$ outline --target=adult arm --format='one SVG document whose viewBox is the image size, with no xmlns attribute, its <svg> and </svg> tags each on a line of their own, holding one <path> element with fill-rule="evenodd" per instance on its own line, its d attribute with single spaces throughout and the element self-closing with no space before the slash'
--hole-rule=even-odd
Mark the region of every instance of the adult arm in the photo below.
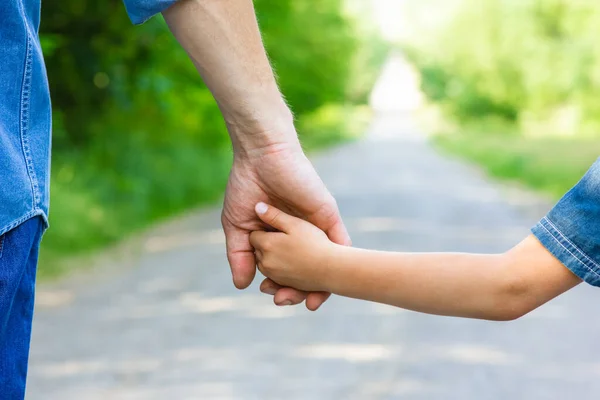
<svg viewBox="0 0 600 400">
<path fill-rule="evenodd" d="M 234 149 L 234 160 L 223 207 L 222 222 L 226 237 L 227 254 L 236 287 L 245 288 L 252 282 L 256 269 L 254 250 L 249 241 L 249 232 L 266 227 L 255 214 L 253 206 L 258 201 L 269 202 L 310 221 L 327 233 L 332 242 L 349 245 L 349 238 L 334 200 L 303 153 L 293 123 L 293 117 L 278 88 L 262 42 L 252 0 L 182 0 L 162 12 L 176 38 L 189 55 L 217 102 L 225 120 Z M 292 288 L 283 288 L 269 282 L 277 304 L 295 304 L 304 300 L 307 294 Z M 314 311 L 329 297 L 327 292 L 308 294 L 306 306 Z"/>
</svg>

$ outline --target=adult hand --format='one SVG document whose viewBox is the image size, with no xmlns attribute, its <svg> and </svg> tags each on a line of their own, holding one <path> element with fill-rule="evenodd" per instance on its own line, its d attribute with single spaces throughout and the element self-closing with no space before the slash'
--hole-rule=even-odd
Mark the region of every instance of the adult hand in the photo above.
<svg viewBox="0 0 600 400">
<path fill-rule="evenodd" d="M 249 240 L 251 231 L 269 229 L 257 216 L 254 207 L 259 202 L 271 204 L 293 215 L 306 219 L 324 231 L 332 242 L 350 246 L 350 238 L 342 221 L 335 201 L 304 154 L 298 142 L 295 141 L 273 144 L 249 151 L 237 151 L 234 155 L 234 160 L 227 188 L 222 216 L 222 222 L 226 237 L 228 258 L 232 271 L 235 287 L 245 288 L 253 281 L 256 270 L 256 261 L 254 251 Z M 329 297 L 329 293 L 321 292 L 307 293 L 291 288 L 281 287 L 269 279 L 265 279 L 261 285 L 261 291 L 274 295 L 274 302 L 279 305 L 297 304 L 306 299 L 307 308 L 314 311 Z"/>
</svg>

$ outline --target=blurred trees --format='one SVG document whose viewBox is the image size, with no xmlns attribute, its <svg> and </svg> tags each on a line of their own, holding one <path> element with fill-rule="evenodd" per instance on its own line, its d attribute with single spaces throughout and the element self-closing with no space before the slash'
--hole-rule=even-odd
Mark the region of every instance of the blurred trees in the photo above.
<svg viewBox="0 0 600 400">
<path fill-rule="evenodd" d="M 131 26 L 120 0 L 110 0 L 101 2 L 49 2 L 44 4 L 42 22 L 42 37 L 52 92 L 54 108 L 58 116 L 55 138 L 57 148 L 88 145 L 94 139 L 89 128 L 90 121 L 101 121 L 103 141 L 110 134 L 99 114 L 116 113 L 125 114 L 127 118 L 119 123 L 118 137 L 126 129 L 128 133 L 144 131 L 145 139 L 162 139 L 164 135 L 155 135 L 156 118 L 160 119 L 162 132 L 172 129 L 185 130 L 187 134 L 211 137 L 202 139 L 205 144 L 226 143 L 220 123 L 210 115 L 216 109 L 192 65 L 171 36 L 160 17 L 138 27 Z M 256 0 L 255 4 L 267 49 L 275 67 L 282 90 L 297 115 L 312 111 L 325 104 L 345 101 L 350 78 L 352 61 L 359 44 L 353 24 L 342 12 L 342 0 L 329 0 L 317 2 Z M 135 118 L 134 115 L 147 115 L 153 118 Z"/>
<path fill-rule="evenodd" d="M 419 21 L 415 20 L 415 28 L 406 48 L 407 52 L 421 72 L 423 89 L 429 98 L 442 104 L 449 113 L 462 121 L 477 118 L 494 118 L 518 124 L 523 132 L 534 134 L 549 134 L 593 136 L 600 133 L 600 100 L 597 94 L 600 84 L 600 47 L 596 44 L 600 32 L 600 4 L 586 0 L 453 0 L 452 5 L 434 27 L 419 29 Z M 419 4 L 413 3 L 415 15 L 421 15 L 423 24 L 436 12 L 431 0 Z"/>
</svg>

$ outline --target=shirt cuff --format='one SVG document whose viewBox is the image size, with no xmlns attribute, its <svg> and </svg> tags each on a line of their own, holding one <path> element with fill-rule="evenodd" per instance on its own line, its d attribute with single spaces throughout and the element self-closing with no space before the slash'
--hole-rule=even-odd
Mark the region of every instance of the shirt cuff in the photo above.
<svg viewBox="0 0 600 400">
<path fill-rule="evenodd" d="M 165 10 L 174 4 L 178 0 L 123 0 L 130 19 L 134 24 L 141 24 L 145 22 L 153 16 Z"/>
<path fill-rule="evenodd" d="M 543 217 L 531 230 L 534 235 L 547 250 L 573 273 L 585 282 L 593 286 L 600 287 L 600 266 L 587 254 L 583 251 L 575 244 L 562 232 L 556 226 L 548 217 Z"/>
<path fill-rule="evenodd" d="M 565 194 L 546 216 L 532 228 L 532 232 L 546 249 L 575 274 L 584 281 L 594 286 L 600 287 L 600 157 L 591 167 L 583 177 L 570 191 Z"/>
</svg>

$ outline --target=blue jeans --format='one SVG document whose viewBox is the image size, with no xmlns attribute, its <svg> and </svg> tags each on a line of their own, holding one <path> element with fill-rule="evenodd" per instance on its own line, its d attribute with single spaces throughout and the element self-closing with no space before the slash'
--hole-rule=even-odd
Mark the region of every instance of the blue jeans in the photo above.
<svg viewBox="0 0 600 400">
<path fill-rule="evenodd" d="M 1 399 L 24 399 L 34 304 L 34 293 L 39 244 L 46 225 L 41 217 L 33 217 L 0 237 L 0 389 Z"/>
</svg>

